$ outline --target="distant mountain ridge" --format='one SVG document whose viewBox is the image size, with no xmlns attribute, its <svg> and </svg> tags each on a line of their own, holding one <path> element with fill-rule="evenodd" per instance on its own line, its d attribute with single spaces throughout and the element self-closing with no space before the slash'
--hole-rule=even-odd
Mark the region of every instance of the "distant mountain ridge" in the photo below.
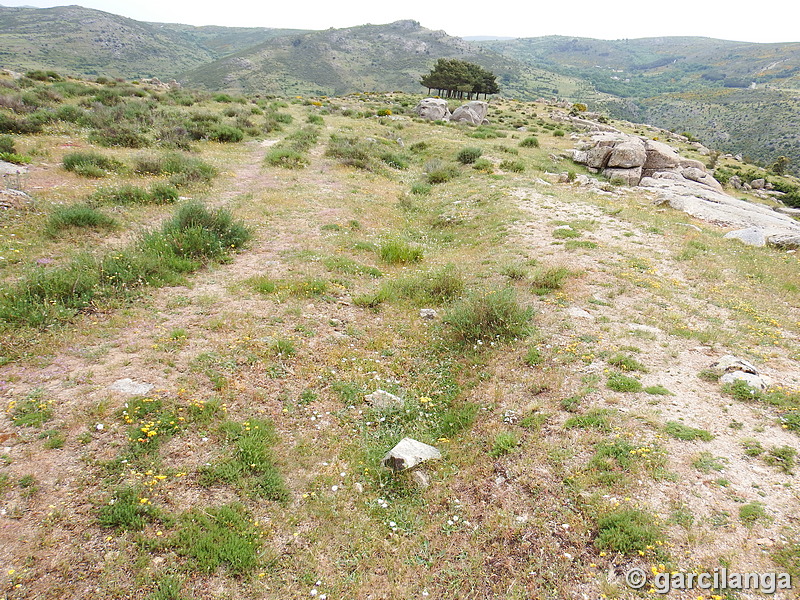
<svg viewBox="0 0 800 600">
<path fill-rule="evenodd" d="M 287 95 L 341 95 L 362 91 L 390 91 L 423 92 L 419 80 L 439 58 L 457 58 L 478 64 L 496 74 L 503 95 L 520 99 L 556 98 L 585 103 L 614 117 L 651 124 L 695 136 L 705 144 L 767 165 L 781 155 L 789 157 L 795 173 L 800 166 L 800 43 L 760 44 L 693 37 L 673 37 L 609 40 L 555 36 L 507 39 L 490 36 L 473 36 L 468 40 L 424 28 L 415 20 L 320 31 L 183 25 L 143 22 L 79 6 L 44 8 L 0 7 L 0 67 L 23 71 L 45 69 L 87 76 L 176 78 L 186 85 L 208 89 Z"/>
</svg>

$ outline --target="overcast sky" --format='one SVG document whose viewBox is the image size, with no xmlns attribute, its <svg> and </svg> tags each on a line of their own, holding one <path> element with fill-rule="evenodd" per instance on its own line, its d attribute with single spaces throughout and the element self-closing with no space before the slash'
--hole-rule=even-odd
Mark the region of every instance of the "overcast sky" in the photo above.
<svg viewBox="0 0 800 600">
<path fill-rule="evenodd" d="M 674 0 L 668 3 L 650 3 L 643 0 L 618 0 L 614 2 L 600 2 L 596 0 L 544 1 L 526 3 L 501 0 L 487 3 L 475 2 L 476 9 L 452 2 L 412 2 L 400 0 L 371 0 L 344 2 L 313 0 L 290 1 L 274 0 L 255 4 L 250 0 L 76 0 L 60 2 L 56 0 L 0 0 L 2 6 L 48 6 L 78 4 L 144 21 L 210 25 L 313 29 L 339 28 L 365 24 L 383 24 L 402 19 L 415 19 L 428 29 L 444 29 L 449 35 L 462 36 L 485 35 L 519 37 L 558 35 L 614 39 L 662 36 L 702 36 L 730 40 L 757 42 L 785 42 L 800 41 L 797 19 L 788 17 L 797 5 L 786 0 L 779 0 L 764 6 L 765 16 L 762 20 L 751 18 L 758 10 L 752 7 L 745 12 L 737 10 L 730 2 L 687 0 Z"/>
</svg>

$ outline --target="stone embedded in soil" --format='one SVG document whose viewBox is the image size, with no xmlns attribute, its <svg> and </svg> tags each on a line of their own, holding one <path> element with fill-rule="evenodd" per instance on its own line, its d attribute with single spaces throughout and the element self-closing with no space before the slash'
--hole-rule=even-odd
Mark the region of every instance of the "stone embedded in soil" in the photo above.
<svg viewBox="0 0 800 600">
<path fill-rule="evenodd" d="M 759 373 L 756 367 L 749 362 L 745 360 L 732 355 L 725 355 L 710 366 L 710 368 L 716 369 L 727 372 L 738 371 L 758 375 Z"/>
<path fill-rule="evenodd" d="M 755 374 L 742 371 L 731 371 L 724 374 L 720 379 L 720 383 L 724 384 L 729 383 L 734 383 L 737 381 L 743 381 L 751 387 L 762 391 L 768 387 L 767 382 L 760 376 Z"/>
<path fill-rule="evenodd" d="M 401 408 L 404 404 L 404 400 L 401 398 L 395 395 L 380 389 L 379 389 L 374 392 L 365 396 L 365 401 L 374 407 L 382 410 L 389 408 Z"/>
<path fill-rule="evenodd" d="M 427 461 L 441 458 L 441 454 L 439 450 L 434 447 L 411 438 L 407 437 L 401 440 L 395 447 L 390 450 L 382 460 L 382 464 L 386 467 L 395 471 L 405 471 Z"/>
<path fill-rule="evenodd" d="M 129 378 L 124 378 L 116 381 L 109 386 L 110 390 L 132 395 L 136 396 L 148 394 L 155 386 L 151 384 L 135 381 Z"/>
<path fill-rule="evenodd" d="M 425 308 L 421 309 L 419 314 L 422 319 L 429 320 L 435 319 L 439 316 L 435 309 Z"/>
</svg>

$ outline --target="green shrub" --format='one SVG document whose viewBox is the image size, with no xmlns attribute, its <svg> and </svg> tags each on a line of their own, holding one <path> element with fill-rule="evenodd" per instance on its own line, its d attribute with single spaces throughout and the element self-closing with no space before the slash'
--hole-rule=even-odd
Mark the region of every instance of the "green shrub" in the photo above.
<svg viewBox="0 0 800 600">
<path fill-rule="evenodd" d="M 323 117 L 315 114 L 310 114 L 307 118 L 307 122 L 311 124 L 316 125 L 322 126 L 324 125 L 324 121 Z"/>
<path fill-rule="evenodd" d="M 425 195 L 429 194 L 431 190 L 431 186 L 425 183 L 417 182 L 412 184 L 410 192 L 415 195 Z"/>
<path fill-rule="evenodd" d="M 118 225 L 114 219 L 100 212 L 91 206 L 82 204 L 65 207 L 60 207 L 54 210 L 49 216 L 45 225 L 45 231 L 49 236 L 54 237 L 64 229 L 73 228 L 112 229 L 116 228 Z"/>
<path fill-rule="evenodd" d="M 607 362 L 611 365 L 619 368 L 624 371 L 636 371 L 647 372 L 647 368 L 641 363 L 632 357 L 619 353 L 618 353 L 609 358 Z"/>
<path fill-rule="evenodd" d="M 564 427 L 568 429 L 573 428 L 580 428 L 585 429 L 589 428 L 596 429 L 603 431 L 611 431 L 611 424 L 608 417 L 614 412 L 607 409 L 602 409 L 596 408 L 588 411 L 587 415 L 577 415 L 569 418 L 565 423 Z"/>
<path fill-rule="evenodd" d="M 483 173 L 492 174 L 494 171 L 494 166 L 492 162 L 484 158 L 480 158 L 473 163 L 473 168 L 478 171 Z"/>
<path fill-rule="evenodd" d="M 61 161 L 65 169 L 80 175 L 90 177 L 103 177 L 109 172 L 121 171 L 124 166 L 120 162 L 91 151 L 85 152 L 77 152 L 66 154 Z"/>
<path fill-rule="evenodd" d="M 181 515 L 177 531 L 168 541 L 178 554 L 190 558 L 193 568 L 206 573 L 213 573 L 221 567 L 225 567 L 233 574 L 240 575 L 252 570 L 258 564 L 261 542 L 260 530 L 253 524 L 253 520 L 242 505 L 236 503 L 217 507 L 206 507 L 191 510 Z"/>
<path fill-rule="evenodd" d="M 489 454 L 493 459 L 507 454 L 514 450 L 519 445 L 519 439 L 517 435 L 512 432 L 501 432 L 496 435 L 491 449 Z"/>
<path fill-rule="evenodd" d="M 530 331 L 530 321 L 532 317 L 532 309 L 520 306 L 511 287 L 498 292 L 494 291 L 471 294 L 456 303 L 443 317 L 443 321 L 447 326 L 449 335 L 457 345 L 466 346 L 472 345 L 481 346 L 486 342 L 505 341 L 526 336 Z"/>
<path fill-rule="evenodd" d="M 499 166 L 500 169 L 505 171 L 517 173 L 522 173 L 525 169 L 525 165 L 522 161 L 516 160 L 512 160 L 506 159 L 501 162 Z"/>
<path fill-rule="evenodd" d="M 543 295 L 562 288 L 566 279 L 572 274 L 570 270 L 565 267 L 558 266 L 556 267 L 542 267 L 537 269 L 530 278 L 530 282 L 533 292 L 538 295 Z"/>
<path fill-rule="evenodd" d="M 439 184 L 448 182 L 458 176 L 459 172 L 456 166 L 451 164 L 448 164 L 438 159 L 434 159 L 427 161 L 423 167 L 423 170 L 426 174 L 427 182 L 430 184 Z"/>
<path fill-rule="evenodd" d="M 420 247 L 412 245 L 400 239 L 392 239 L 382 242 L 379 248 L 379 256 L 385 262 L 390 264 L 413 263 L 420 262 L 423 257 L 423 251 Z"/>
<path fill-rule="evenodd" d="M 91 143 L 107 147 L 145 148 L 151 145 L 151 140 L 130 125 L 119 124 L 105 126 L 94 130 L 89 134 L 88 138 Z"/>
<path fill-rule="evenodd" d="M 622 392 L 638 392 L 642 391 L 643 387 L 640 381 L 635 378 L 626 376 L 620 373 L 613 373 L 609 375 L 607 382 L 607 387 L 615 391 Z"/>
<path fill-rule="evenodd" d="M 236 143 L 242 141 L 244 138 L 244 132 L 240 128 L 230 125 L 222 124 L 216 126 L 211 129 L 208 135 L 210 140 L 223 143 Z"/>
<path fill-rule="evenodd" d="M 143 188 L 130 184 L 126 184 L 115 188 L 101 188 L 94 192 L 90 198 L 93 203 L 122 205 L 139 204 L 148 204 L 150 201 L 150 194 Z"/>
<path fill-rule="evenodd" d="M 151 203 L 159 204 L 175 203 L 179 198 L 179 192 L 175 187 L 165 183 L 160 183 L 156 182 L 150 188 L 149 192 Z"/>
<path fill-rule="evenodd" d="M 217 171 L 214 167 L 200 159 L 175 152 L 159 156 L 145 155 L 137 157 L 134 167 L 136 173 L 142 175 L 170 175 L 170 185 L 178 188 L 193 184 L 207 184 L 217 175 Z"/>
<path fill-rule="evenodd" d="M 234 221 L 230 212 L 224 209 L 210 211 L 199 202 L 190 202 L 180 207 L 174 217 L 164 224 L 161 233 L 178 256 L 193 258 L 217 258 L 234 249 L 240 248 L 250 239 L 250 233 L 242 223 Z"/>
<path fill-rule="evenodd" d="M 124 486 L 117 489 L 109 502 L 100 508 L 98 518 L 99 524 L 103 527 L 137 531 L 142 530 L 147 523 L 157 518 L 158 512 L 150 503 L 148 498 L 144 496 L 141 489 L 137 487 Z"/>
<path fill-rule="evenodd" d="M 0 138 L 0 153 L 5 154 L 13 154 L 17 152 L 15 145 L 14 138 L 8 135 L 2 135 Z"/>
<path fill-rule="evenodd" d="M 563 137 L 565 136 L 565 132 L 563 130 L 557 129 L 553 131 L 553 136 L 556 137 Z"/>
<path fill-rule="evenodd" d="M 689 441 L 699 440 L 704 441 L 710 441 L 714 436 L 708 431 L 687 426 L 677 421 L 668 421 L 665 426 L 665 432 L 672 437 L 682 440 Z"/>
<path fill-rule="evenodd" d="M 774 447 L 769 450 L 766 456 L 762 457 L 767 464 L 780 468 L 785 473 L 792 474 L 792 470 L 795 464 L 795 460 L 797 455 L 797 450 L 789 446 L 784 445 L 779 447 Z"/>
<path fill-rule="evenodd" d="M 537 137 L 533 136 L 528 136 L 522 140 L 519 144 L 522 147 L 526 147 L 539 148 L 539 141 Z"/>
<path fill-rule="evenodd" d="M 331 135 L 325 155 L 338 159 L 341 164 L 358 168 L 370 171 L 374 170 L 376 165 L 372 158 L 374 151 L 372 145 L 361 141 L 356 138 L 351 138 L 335 135 Z"/>
<path fill-rule="evenodd" d="M 653 515 L 644 511 L 636 509 L 620 509 L 601 517 L 597 522 L 598 533 L 595 542 L 595 546 L 598 550 L 616 552 L 627 555 L 634 555 L 645 552 L 663 540 L 663 533 Z"/>
<path fill-rule="evenodd" d="M 393 152 L 385 152 L 380 155 L 380 159 L 386 164 L 393 168 L 401 170 L 407 169 L 409 165 L 409 161 L 407 157 L 401 154 Z"/>
<path fill-rule="evenodd" d="M 299 152 L 289 148 L 272 148 L 265 156 L 264 160 L 267 165 L 280 167 L 290 169 L 297 169 L 305 167 L 308 163 L 308 159 Z"/>
<path fill-rule="evenodd" d="M 748 527 L 753 527 L 758 521 L 770 522 L 771 518 L 766 511 L 763 504 L 759 502 L 751 502 L 744 505 L 739 508 L 739 517 L 743 524 Z"/>
<path fill-rule="evenodd" d="M 454 300 L 462 294 L 465 286 L 464 280 L 460 272 L 451 263 L 433 270 L 411 274 L 397 279 L 387 284 L 384 288 L 384 298 L 395 295 L 408 299 L 418 305 L 433 304 L 440 304 Z"/>
<path fill-rule="evenodd" d="M 483 152 L 481 148 L 475 147 L 464 147 L 457 153 L 456 160 L 464 165 L 471 164 L 475 163 L 481 156 Z"/>
</svg>

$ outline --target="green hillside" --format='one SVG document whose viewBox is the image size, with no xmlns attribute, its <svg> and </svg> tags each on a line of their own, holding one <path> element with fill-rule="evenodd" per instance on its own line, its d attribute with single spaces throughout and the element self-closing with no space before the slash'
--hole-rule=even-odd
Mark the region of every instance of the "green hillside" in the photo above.
<svg viewBox="0 0 800 600">
<path fill-rule="evenodd" d="M 0 67 L 23 71 L 45 68 L 80 75 L 99 75 L 129 78 L 150 77 L 171 78 L 182 72 L 278 34 L 285 31 L 260 28 L 197 27 L 142 22 L 109 13 L 76 6 L 68 6 L 43 9 L 0 7 Z"/>
<path fill-rule="evenodd" d="M 406 20 L 384 25 L 366 25 L 344 29 L 333 29 L 271 39 L 257 46 L 187 72 L 180 79 L 189 85 L 248 92 L 265 91 L 270 93 L 336 95 L 368 90 L 385 90 L 420 91 L 419 77 L 429 71 L 436 59 L 441 57 L 456 58 L 479 64 L 496 73 L 504 95 L 530 99 L 541 96 L 595 96 L 592 86 L 583 81 L 522 64 L 517 61 L 448 35 L 444 32 L 425 29 L 418 22 Z"/>
<path fill-rule="evenodd" d="M 530 65 L 586 81 L 608 96 L 604 99 L 567 96 L 571 100 L 587 102 L 592 108 L 604 110 L 614 117 L 648 123 L 679 132 L 686 132 L 713 148 L 726 152 L 743 155 L 760 164 L 770 164 L 781 154 L 792 159 L 791 168 L 796 173 L 800 164 L 800 135 L 798 125 L 798 91 L 800 87 L 800 43 L 760 44 L 701 38 L 673 37 L 610 41 L 552 36 L 548 37 L 484 42 L 481 46 Z"/>
</svg>

